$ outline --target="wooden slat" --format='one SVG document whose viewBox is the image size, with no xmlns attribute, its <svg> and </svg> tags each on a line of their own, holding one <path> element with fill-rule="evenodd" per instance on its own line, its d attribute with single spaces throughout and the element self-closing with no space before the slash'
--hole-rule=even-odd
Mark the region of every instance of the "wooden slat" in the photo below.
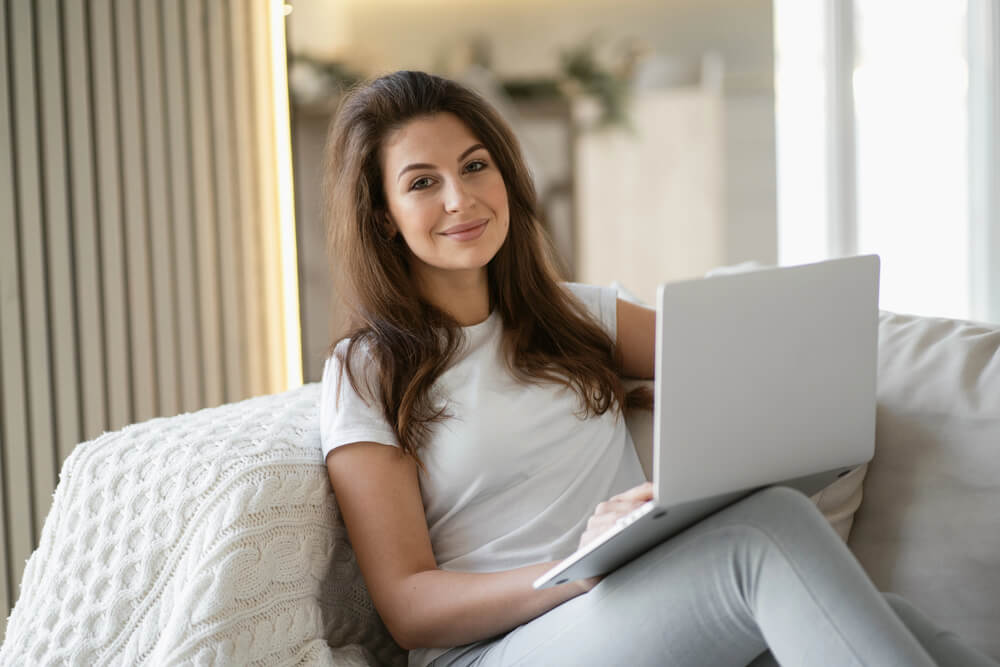
<svg viewBox="0 0 1000 667">
<path fill-rule="evenodd" d="M 48 270 L 52 335 L 54 382 L 54 413 L 56 425 L 56 466 L 53 472 L 58 477 L 58 467 L 81 438 L 81 427 L 78 360 L 76 343 L 77 331 L 74 304 L 72 236 L 70 215 L 68 159 L 65 126 L 67 105 L 65 96 L 62 57 L 63 37 L 58 0 L 42 0 L 37 3 L 41 84 L 44 158 L 44 172 Z M 39 493 L 40 515 L 47 515 L 51 500 L 51 489 L 45 489 L 50 493 Z"/>
<path fill-rule="evenodd" d="M 45 518 L 40 509 L 47 508 L 38 490 L 55 488 L 54 428 L 50 403 L 52 391 L 50 355 L 50 323 L 47 311 L 47 281 L 45 261 L 44 218 L 41 184 L 40 143 L 36 94 L 39 83 L 36 75 L 34 18 L 31 4 L 26 0 L 18 0 L 10 5 L 13 83 L 14 136 L 18 193 L 18 211 L 27 366 L 27 384 L 30 442 L 8 443 L 9 453 L 24 446 L 28 452 L 14 454 L 27 460 L 27 476 L 18 480 L 17 484 L 32 484 L 27 493 L 17 492 L 14 496 L 22 499 L 27 495 L 31 497 L 29 504 L 10 507 L 10 521 L 15 524 L 24 521 L 33 524 L 27 529 L 17 528 L 19 539 L 11 553 L 12 580 L 19 583 L 23 573 L 24 561 L 34 547 L 37 528 Z M 31 536 L 27 545 L 22 539 Z"/>
<path fill-rule="evenodd" d="M 100 226 L 103 303 L 109 420 L 109 429 L 121 428 L 133 421 L 131 361 L 128 324 L 127 280 L 122 212 L 120 140 L 118 134 L 119 115 L 116 75 L 117 69 L 111 0 L 92 0 L 90 5 L 91 65 L 92 97 L 98 190 L 98 218 Z"/>
<path fill-rule="evenodd" d="M 30 471 L 27 455 L 29 437 L 25 396 L 25 355 L 17 216 L 17 191 L 15 178 L 14 149 L 11 109 L 8 52 L 10 27 L 6 4 L 0 1 L 0 382 L 0 445 L 3 449 L 3 464 L 0 473 L 0 507 L 3 524 L 0 534 L 0 603 L 8 610 L 14 602 L 18 582 L 12 579 L 10 566 L 32 542 L 30 522 L 15 520 L 16 508 L 30 506 L 30 493 L 27 483 Z M 7 614 L 3 614 L 0 624 L 0 632 L 5 632 Z"/>
<path fill-rule="evenodd" d="M 262 176 L 258 189 L 260 215 L 258 230 L 262 252 L 261 268 L 265 342 L 267 353 L 267 392 L 281 391 L 285 386 L 283 358 L 282 317 L 280 305 L 280 274 L 277 254 L 280 247 L 277 224 L 278 219 L 276 191 L 274 138 L 272 108 L 273 104 L 268 16 L 264 3 L 259 3 L 250 13 L 251 23 L 254 94 L 254 105 L 257 110 L 255 143 L 257 147 L 257 160 L 255 167 Z"/>
<path fill-rule="evenodd" d="M 258 395 L 266 392 L 266 356 L 260 272 L 261 262 L 260 236 L 257 232 L 261 213 L 258 192 L 260 179 L 256 163 L 256 114 L 253 92 L 253 62 L 249 56 L 252 46 L 250 18 L 246 3 L 236 2 L 231 5 L 231 57 L 235 107 L 243 112 L 234 114 L 233 123 L 236 139 L 236 162 L 239 184 L 239 223 L 245 306 L 246 365 L 247 391 L 248 395 Z"/>
<path fill-rule="evenodd" d="M 36 95 L 39 84 L 35 53 L 36 27 L 31 3 L 24 0 L 12 3 L 14 111 L 17 131 L 15 135 L 19 192 L 19 218 L 28 366 L 29 421 L 31 430 L 31 446 L 29 452 L 31 463 L 32 501 L 29 517 L 33 522 L 35 536 L 49 506 L 39 490 L 54 488 L 56 476 L 55 434 L 53 414 L 50 403 L 53 390 L 51 360 L 51 323 L 48 311 L 48 286 L 45 251 L 45 216 L 43 196 L 39 112 Z M 15 562 L 16 580 L 20 580 L 23 562 Z"/>
<path fill-rule="evenodd" d="M 192 171 L 194 178 L 194 212 L 197 258 L 203 371 L 205 375 L 205 401 L 209 406 L 223 403 L 225 396 L 225 381 L 223 369 L 216 228 L 214 197 L 215 190 L 208 88 L 206 42 L 206 9 L 204 0 L 190 0 L 187 4 L 185 32 L 187 39 L 187 69 L 189 84 L 189 115 L 191 123 Z"/>
<path fill-rule="evenodd" d="M 215 159 L 216 209 L 219 250 L 219 267 L 226 381 L 226 401 L 232 401 L 247 397 L 242 360 L 245 356 L 244 315 L 237 232 L 235 163 L 232 134 L 232 119 L 238 114 L 232 102 L 228 62 L 230 55 L 226 47 L 227 24 L 229 17 L 228 0 L 216 0 L 208 4 L 208 51 L 210 79 L 210 103 L 213 119 L 212 136 Z"/>
<path fill-rule="evenodd" d="M 180 386 L 182 410 L 190 412 L 204 406 L 204 388 L 206 369 L 203 364 L 200 337 L 197 261 L 195 249 L 194 230 L 191 139 L 188 118 L 187 52 L 183 2 L 159 2 L 161 18 L 166 88 L 169 92 L 166 99 L 167 147 L 169 162 L 169 214 L 172 224 L 175 255 Z"/>
<path fill-rule="evenodd" d="M 74 278 L 78 333 L 79 382 L 82 410 L 82 440 L 94 438 L 107 429 L 108 410 L 106 396 L 104 341 L 102 309 L 100 253 L 95 176 L 95 163 L 91 98 L 90 54 L 88 48 L 90 37 L 84 4 L 76 2 L 64 3 L 63 25 L 67 99 L 69 137 L 68 142 L 74 246 Z"/>
<path fill-rule="evenodd" d="M 142 67 L 140 78 L 142 93 L 146 151 L 145 160 L 148 202 L 146 218 L 149 226 L 152 249 L 152 281 L 155 331 L 158 398 L 157 415 L 174 415 L 180 411 L 180 389 L 178 376 L 177 305 L 174 287 L 175 275 L 175 255 L 173 246 L 172 223 L 168 208 L 169 196 L 169 167 L 167 141 L 167 126 L 164 109 L 164 76 L 158 3 L 148 0 L 139 3 L 137 30 Z"/>
<path fill-rule="evenodd" d="M 144 421 L 157 415 L 157 371 L 155 361 L 155 343 L 152 314 L 152 288 L 145 172 L 145 140 L 142 129 L 138 54 L 136 29 L 137 25 L 134 0 L 118 0 L 115 5 L 115 30 L 109 37 L 116 40 L 124 206 L 124 223 L 127 262 L 132 384 L 133 392 L 133 421 Z"/>
</svg>

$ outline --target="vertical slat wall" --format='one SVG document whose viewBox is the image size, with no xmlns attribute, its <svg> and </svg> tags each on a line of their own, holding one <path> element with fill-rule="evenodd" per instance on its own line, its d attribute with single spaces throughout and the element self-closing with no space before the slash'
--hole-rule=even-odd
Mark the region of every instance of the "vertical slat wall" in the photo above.
<svg viewBox="0 0 1000 667">
<path fill-rule="evenodd" d="M 63 461 L 77 443 L 142 419 L 179 413 L 287 388 L 282 299 L 269 2 L 227 0 L 0 0 L 0 399 L 0 575 L 1 635 L 16 597 L 26 560 L 37 544 Z"/>
</svg>

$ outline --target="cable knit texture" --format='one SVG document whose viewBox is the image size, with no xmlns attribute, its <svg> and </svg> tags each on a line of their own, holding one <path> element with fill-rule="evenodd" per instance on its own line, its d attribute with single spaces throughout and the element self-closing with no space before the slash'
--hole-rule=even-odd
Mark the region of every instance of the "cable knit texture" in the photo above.
<svg viewBox="0 0 1000 667">
<path fill-rule="evenodd" d="M 320 447 L 318 423 L 319 385 L 313 384 L 280 394 L 133 425 L 77 446 L 64 463 L 39 545 L 26 564 L 18 600 L 9 618 L 6 639 L 0 651 L 0 665 L 346 665 L 406 665 L 406 654 L 392 641 L 376 613 L 360 575 L 329 482 Z"/>
</svg>

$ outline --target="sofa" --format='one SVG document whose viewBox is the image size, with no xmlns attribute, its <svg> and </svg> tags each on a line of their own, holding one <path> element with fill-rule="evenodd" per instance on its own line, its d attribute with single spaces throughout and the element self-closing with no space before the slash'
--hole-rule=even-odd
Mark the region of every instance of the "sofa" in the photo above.
<svg viewBox="0 0 1000 667">
<path fill-rule="evenodd" d="M 28 560 L 0 653 L 0 665 L 405 665 L 406 658 L 379 620 L 361 578 L 322 461 L 317 423 L 319 386 L 310 384 L 284 393 L 133 425 L 77 446 L 64 463 L 38 547 Z M 994 657 L 1000 657 L 1000 331 L 1000 326 L 881 312 L 880 317 L 876 451 L 874 459 L 814 498 L 881 589 L 901 593 L 936 621 Z M 641 453 L 649 445 L 650 414 L 630 413 L 628 422 Z"/>
</svg>

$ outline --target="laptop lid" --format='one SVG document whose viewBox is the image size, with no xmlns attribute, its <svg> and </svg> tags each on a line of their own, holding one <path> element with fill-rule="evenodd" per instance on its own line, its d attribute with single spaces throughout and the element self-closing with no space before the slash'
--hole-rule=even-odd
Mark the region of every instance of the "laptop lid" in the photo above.
<svg viewBox="0 0 1000 667">
<path fill-rule="evenodd" d="M 874 454 L 879 257 L 870 255 L 660 285 L 657 296 L 654 420 L 654 485 L 657 503 L 667 505 L 800 477 L 869 460 Z"/>
</svg>

